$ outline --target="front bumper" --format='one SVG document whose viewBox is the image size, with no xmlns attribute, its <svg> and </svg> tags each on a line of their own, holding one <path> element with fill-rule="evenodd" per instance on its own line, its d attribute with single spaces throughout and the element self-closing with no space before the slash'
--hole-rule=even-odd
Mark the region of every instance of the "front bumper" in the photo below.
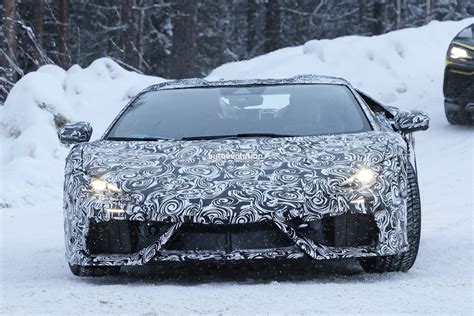
<svg viewBox="0 0 474 316">
<path fill-rule="evenodd" d="M 335 204 L 332 212 L 328 213 L 309 212 L 306 205 L 301 204 L 299 210 L 256 212 L 245 221 L 240 220 L 232 221 L 226 216 L 219 218 L 217 214 L 210 223 L 209 217 L 197 215 L 180 217 L 178 221 L 163 221 L 164 216 L 151 213 L 145 207 L 104 203 L 104 200 L 87 198 L 82 204 L 77 200 L 73 205 L 65 205 L 66 256 L 70 264 L 91 266 L 96 265 L 138 265 L 151 264 L 162 261 L 221 260 L 242 260 L 310 257 L 317 260 L 330 259 L 394 255 L 408 250 L 406 231 L 406 195 L 394 195 L 384 202 L 377 195 L 365 195 L 363 203 L 361 196 L 350 198 L 358 203 L 349 203 L 345 200 Z M 208 231 L 200 235 L 180 236 L 191 226 L 197 226 Z M 246 230 L 249 225 L 261 225 L 272 231 L 268 234 L 258 230 Z M 108 209 L 124 209 L 119 213 L 107 212 Z M 152 232 L 149 228 L 153 225 L 159 227 Z M 241 230 L 238 237 L 232 230 Z M 213 230 L 222 231 L 218 235 Z"/>
<path fill-rule="evenodd" d="M 81 159 L 71 159 L 67 165 L 64 189 L 64 205 L 66 257 L 70 265 L 142 265 L 160 261 L 265 259 L 274 258 L 299 258 L 305 256 L 318 260 L 344 258 L 394 255 L 408 250 L 407 235 L 407 196 L 406 149 L 401 145 L 394 148 L 392 153 L 386 153 L 383 162 L 372 166 L 378 175 L 376 183 L 369 188 L 359 191 L 338 185 L 342 178 L 332 175 L 339 172 L 339 168 L 325 169 L 306 174 L 290 184 L 266 181 L 256 183 L 235 179 L 201 184 L 198 191 L 188 192 L 177 195 L 175 191 L 153 191 L 134 199 L 133 196 L 105 197 L 97 196 L 90 188 L 90 177 L 80 169 L 80 165 L 71 163 Z M 208 229 L 225 230 L 221 237 L 210 234 L 205 239 L 228 238 L 233 229 L 247 225 L 265 225 L 285 238 L 287 244 L 274 242 L 235 245 L 228 242 L 216 247 L 171 247 L 177 237 L 189 225 L 199 225 Z M 93 242 L 102 239 L 94 237 L 96 225 L 123 224 L 127 227 L 135 226 L 144 227 L 152 221 L 164 226 L 154 236 L 140 235 L 137 242 L 129 231 L 124 234 L 131 246 L 124 250 L 94 248 Z M 347 238 L 354 235 L 349 226 L 359 229 L 362 225 L 352 225 L 356 222 L 352 216 L 358 216 L 373 223 L 375 234 L 369 239 Z M 319 221 L 332 221 L 334 228 L 328 239 L 302 229 Z M 324 231 L 325 224 L 321 222 L 319 232 Z M 241 240 L 246 236 L 251 236 L 251 232 L 245 232 Z M 222 228 L 232 225 L 228 230 Z"/>
<path fill-rule="evenodd" d="M 452 112 L 463 112 L 470 113 L 474 114 L 474 100 L 470 99 L 456 98 L 447 98 L 449 99 L 445 99 L 445 109 Z"/>
<path fill-rule="evenodd" d="M 212 224 L 145 222 L 114 220 L 99 223 L 91 221 L 86 243 L 90 258 L 94 264 L 108 262 L 118 265 L 136 265 L 161 261 L 218 260 L 243 260 L 281 258 L 295 259 L 309 255 L 316 259 L 324 259 L 346 257 L 360 257 L 376 255 L 379 232 L 374 217 L 368 214 L 347 214 L 325 217 L 320 220 L 305 222 L 299 219 L 291 220 L 283 223 L 266 221 L 257 223 L 239 224 Z"/>
<path fill-rule="evenodd" d="M 445 98 L 445 105 L 448 110 L 453 111 L 461 111 L 474 112 L 474 63 L 466 64 L 457 64 L 451 63 L 446 66 L 444 78 L 443 91 Z"/>
</svg>

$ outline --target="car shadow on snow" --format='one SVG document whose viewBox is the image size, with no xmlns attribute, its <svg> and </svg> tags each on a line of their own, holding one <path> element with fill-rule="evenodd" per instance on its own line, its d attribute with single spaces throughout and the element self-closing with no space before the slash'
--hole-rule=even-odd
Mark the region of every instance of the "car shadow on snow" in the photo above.
<svg viewBox="0 0 474 316">
<path fill-rule="evenodd" d="M 92 283 L 98 285 L 125 284 L 151 284 L 192 286 L 197 284 L 216 283 L 261 284 L 276 282 L 306 282 L 310 281 L 322 283 L 341 283 L 359 281 L 369 282 L 378 281 L 385 278 L 378 275 L 365 274 L 356 259 L 345 259 L 341 260 L 334 260 L 314 261 L 308 260 L 236 262 L 218 263 L 204 262 L 182 263 L 161 263 L 157 265 L 137 267 L 123 267 L 119 275 L 99 278 L 82 278 L 84 282 Z"/>
</svg>

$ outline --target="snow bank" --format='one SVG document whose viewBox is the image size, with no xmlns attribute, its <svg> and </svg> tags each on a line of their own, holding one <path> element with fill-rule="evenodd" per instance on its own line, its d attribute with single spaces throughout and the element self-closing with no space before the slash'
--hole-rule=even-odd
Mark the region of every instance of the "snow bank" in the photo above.
<svg viewBox="0 0 474 316">
<path fill-rule="evenodd" d="M 56 66 L 47 65 L 21 79 L 13 88 L 0 112 L 0 140 L 1 144 L 0 167 L 1 180 L 0 197 L 0 206 L 34 204 L 61 197 L 63 160 L 68 149 L 58 143 L 55 126 L 66 120 L 72 121 L 85 120 L 91 122 L 94 128 L 93 138 L 99 137 L 116 114 L 139 91 L 150 84 L 162 82 L 163 78 L 146 76 L 125 70 L 110 59 L 102 58 L 83 69 L 76 65 L 66 71 Z M 414 29 L 407 29 L 372 37 L 349 36 L 331 40 L 316 40 L 307 42 L 304 46 L 286 48 L 246 61 L 226 64 L 213 71 L 208 78 L 216 79 L 284 77 L 309 73 L 333 75 L 346 78 L 357 87 L 385 102 L 406 108 L 419 108 L 427 111 L 431 114 L 435 124 L 446 124 L 440 103 L 445 51 L 455 34 L 474 19 L 468 19 L 460 22 L 433 22 L 426 26 Z"/>
<path fill-rule="evenodd" d="M 68 149 L 60 144 L 56 135 L 56 126 L 66 121 L 86 120 L 92 123 L 94 128 L 93 138 L 98 138 L 122 107 L 136 94 L 148 85 L 165 81 L 162 78 L 147 76 L 127 71 L 110 59 L 103 58 L 95 61 L 84 70 L 76 64 L 66 71 L 57 66 L 47 65 L 25 76 L 13 87 L 0 111 L 0 140 L 1 144 L 0 165 L 1 182 L 0 195 L 0 208 L 14 205 L 35 204 L 61 197 L 61 191 L 63 168 L 63 161 Z"/>
<path fill-rule="evenodd" d="M 336 76 L 344 78 L 351 82 L 354 86 L 366 92 L 381 101 L 403 107 L 424 109 L 429 111 L 433 100 L 442 96 L 442 85 L 445 55 L 449 44 L 453 37 L 464 27 L 473 22 L 472 18 L 457 22 L 442 22 L 434 21 L 425 26 L 417 28 L 405 29 L 378 36 L 367 37 L 357 36 L 348 36 L 330 40 L 312 40 L 301 46 L 285 48 L 247 61 L 226 64 L 217 68 L 208 77 L 213 79 L 224 78 L 236 79 L 256 77 L 263 78 L 292 76 L 296 74 L 319 74 Z"/>
</svg>

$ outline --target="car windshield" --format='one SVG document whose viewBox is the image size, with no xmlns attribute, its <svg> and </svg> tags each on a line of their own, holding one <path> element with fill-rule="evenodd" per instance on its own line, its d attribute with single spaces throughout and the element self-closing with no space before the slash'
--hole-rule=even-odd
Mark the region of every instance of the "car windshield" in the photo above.
<svg viewBox="0 0 474 316">
<path fill-rule="evenodd" d="M 472 24 L 464 29 L 457 35 L 455 39 L 457 40 L 470 39 L 474 39 L 474 24 Z"/>
<path fill-rule="evenodd" d="M 209 139 L 223 137 L 266 136 L 270 137 L 319 135 L 323 134 L 360 132 L 372 130 L 360 105 L 346 86 L 331 84 L 314 84 L 310 85 L 241 86 L 175 89 L 144 92 L 134 100 L 112 127 L 106 138 L 113 140 L 196 139 Z"/>
</svg>

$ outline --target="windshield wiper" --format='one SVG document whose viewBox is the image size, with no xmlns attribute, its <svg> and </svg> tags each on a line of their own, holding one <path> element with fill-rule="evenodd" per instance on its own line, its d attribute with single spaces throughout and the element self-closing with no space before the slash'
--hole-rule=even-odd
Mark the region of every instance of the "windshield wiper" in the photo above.
<svg viewBox="0 0 474 316">
<path fill-rule="evenodd" d="M 235 138 L 256 137 L 267 137 L 271 138 L 292 137 L 299 137 L 299 135 L 288 135 L 284 134 L 266 133 L 237 133 L 239 134 L 219 135 L 197 136 L 186 136 L 179 139 L 182 140 L 209 140 L 214 139 Z"/>
<path fill-rule="evenodd" d="M 149 141 L 168 140 L 172 140 L 171 138 L 157 137 L 142 137 L 138 138 L 132 137 L 109 137 L 105 139 L 107 140 L 120 141 Z"/>
</svg>

